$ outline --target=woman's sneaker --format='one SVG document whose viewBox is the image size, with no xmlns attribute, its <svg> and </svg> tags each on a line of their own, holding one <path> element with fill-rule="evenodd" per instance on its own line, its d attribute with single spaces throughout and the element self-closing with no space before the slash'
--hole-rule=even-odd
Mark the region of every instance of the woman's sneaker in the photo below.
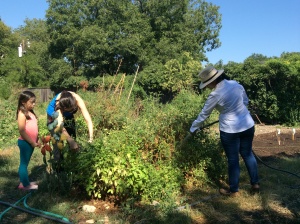
<svg viewBox="0 0 300 224">
<path fill-rule="evenodd" d="M 252 194 L 256 194 L 260 192 L 260 188 L 259 184 L 253 184 L 251 187 L 251 192 Z"/>
<path fill-rule="evenodd" d="M 239 192 L 230 192 L 230 190 L 229 189 L 221 188 L 220 187 L 219 192 L 220 194 L 225 196 L 234 197 L 238 197 L 239 196 Z"/>
</svg>

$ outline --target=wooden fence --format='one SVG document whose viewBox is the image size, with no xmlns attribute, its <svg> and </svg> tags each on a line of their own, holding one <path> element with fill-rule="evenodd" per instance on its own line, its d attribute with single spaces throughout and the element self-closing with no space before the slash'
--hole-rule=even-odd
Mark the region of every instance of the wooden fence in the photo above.
<svg viewBox="0 0 300 224">
<path fill-rule="evenodd" d="M 49 88 L 28 88 L 28 90 L 33 91 L 36 96 L 37 101 L 40 102 L 47 102 L 51 100 L 54 96 L 54 92 Z"/>
</svg>

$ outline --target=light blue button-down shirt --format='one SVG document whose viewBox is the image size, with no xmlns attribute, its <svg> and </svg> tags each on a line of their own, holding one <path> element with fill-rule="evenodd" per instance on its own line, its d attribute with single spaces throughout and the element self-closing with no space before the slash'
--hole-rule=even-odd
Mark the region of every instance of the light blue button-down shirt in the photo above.
<svg viewBox="0 0 300 224">
<path fill-rule="evenodd" d="M 219 130 L 228 133 L 236 133 L 244 131 L 254 126 L 254 121 L 251 116 L 247 108 L 248 102 L 248 98 L 246 94 L 245 90 L 242 85 L 237 82 L 233 80 L 224 80 L 216 85 L 216 87 L 209 95 L 202 110 L 195 121 L 193 122 L 189 132 L 193 132 L 198 129 L 202 127 L 205 120 L 210 115 L 214 108 L 218 110 L 220 114 L 219 117 Z"/>
</svg>

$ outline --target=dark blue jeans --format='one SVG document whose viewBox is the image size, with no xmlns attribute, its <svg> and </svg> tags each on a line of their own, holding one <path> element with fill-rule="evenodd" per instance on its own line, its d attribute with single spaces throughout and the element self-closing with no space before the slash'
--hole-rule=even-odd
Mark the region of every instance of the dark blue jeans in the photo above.
<svg viewBox="0 0 300 224">
<path fill-rule="evenodd" d="M 256 184 L 259 182 L 257 166 L 257 162 L 252 151 L 252 144 L 254 136 L 255 129 L 253 127 L 249 129 L 242 132 L 236 133 L 232 133 L 220 132 L 220 138 L 227 157 L 228 165 L 228 174 L 229 178 L 230 192 L 237 192 L 239 189 L 240 165 L 239 164 L 239 153 L 244 161 L 248 171 L 250 177 L 250 181 L 251 185 Z"/>
</svg>

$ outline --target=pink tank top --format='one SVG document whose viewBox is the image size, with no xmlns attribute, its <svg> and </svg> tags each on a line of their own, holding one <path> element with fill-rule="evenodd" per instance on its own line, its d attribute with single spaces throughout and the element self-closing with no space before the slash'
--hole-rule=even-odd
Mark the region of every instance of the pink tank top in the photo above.
<svg viewBox="0 0 300 224">
<path fill-rule="evenodd" d="M 26 120 L 26 123 L 25 130 L 29 137 L 35 142 L 37 141 L 38 133 L 38 123 L 36 117 L 33 115 L 35 114 L 29 113 L 29 115 L 31 118 L 30 120 Z M 25 140 L 20 136 L 19 139 L 21 140 Z"/>
</svg>

